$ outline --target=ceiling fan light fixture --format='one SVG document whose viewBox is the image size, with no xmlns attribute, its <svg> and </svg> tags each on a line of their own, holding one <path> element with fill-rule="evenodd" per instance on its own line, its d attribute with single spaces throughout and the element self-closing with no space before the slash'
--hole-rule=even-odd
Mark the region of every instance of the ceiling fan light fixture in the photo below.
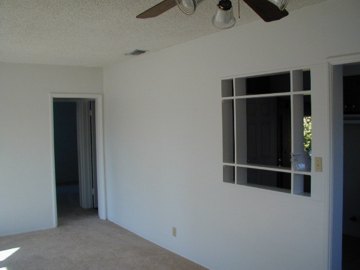
<svg viewBox="0 0 360 270">
<path fill-rule="evenodd" d="M 195 12 L 197 5 L 198 0 L 176 0 L 176 3 L 178 7 L 183 13 L 187 15 L 191 15 Z"/>
<path fill-rule="evenodd" d="M 288 4 L 289 0 L 268 0 L 268 2 L 270 2 L 279 8 L 279 10 L 284 10 Z"/>
<path fill-rule="evenodd" d="M 212 24 L 216 27 L 220 29 L 225 29 L 233 27 L 235 24 L 235 18 L 233 12 L 232 4 L 230 0 L 220 0 L 217 6 L 218 8 L 215 14 L 212 19 Z"/>
</svg>

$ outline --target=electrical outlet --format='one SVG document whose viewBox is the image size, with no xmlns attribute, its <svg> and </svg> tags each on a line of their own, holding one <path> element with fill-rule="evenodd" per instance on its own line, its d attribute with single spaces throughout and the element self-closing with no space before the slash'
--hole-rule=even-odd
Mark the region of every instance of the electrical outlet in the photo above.
<svg viewBox="0 0 360 270">
<path fill-rule="evenodd" d="M 315 171 L 317 172 L 321 172 L 323 171 L 322 158 L 320 157 L 316 157 L 314 158 L 315 160 Z"/>
<path fill-rule="evenodd" d="M 175 237 L 177 236 L 177 231 L 176 227 L 172 227 L 172 236 Z"/>
</svg>

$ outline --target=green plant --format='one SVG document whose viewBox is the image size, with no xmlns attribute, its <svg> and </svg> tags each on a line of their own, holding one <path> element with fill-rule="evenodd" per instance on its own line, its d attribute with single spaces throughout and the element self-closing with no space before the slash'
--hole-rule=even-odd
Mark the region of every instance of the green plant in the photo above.
<svg viewBox="0 0 360 270">
<path fill-rule="evenodd" d="M 304 150 L 309 153 L 311 153 L 310 152 L 312 148 L 312 121 L 311 116 L 307 116 L 303 118 L 304 132 Z"/>
</svg>

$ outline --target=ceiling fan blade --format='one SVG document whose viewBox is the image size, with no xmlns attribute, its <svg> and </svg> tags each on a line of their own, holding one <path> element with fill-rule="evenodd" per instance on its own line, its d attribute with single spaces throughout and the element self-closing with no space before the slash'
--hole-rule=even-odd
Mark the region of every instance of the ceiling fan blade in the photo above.
<svg viewBox="0 0 360 270">
<path fill-rule="evenodd" d="M 142 19 L 155 17 L 159 15 L 176 6 L 176 4 L 175 0 L 164 0 L 162 1 L 156 5 L 148 9 L 140 14 L 136 16 L 136 18 L 140 18 Z"/>
<path fill-rule="evenodd" d="M 269 22 L 281 19 L 289 14 L 285 9 L 283 10 L 279 10 L 277 6 L 266 0 L 243 0 L 266 22 Z"/>
</svg>

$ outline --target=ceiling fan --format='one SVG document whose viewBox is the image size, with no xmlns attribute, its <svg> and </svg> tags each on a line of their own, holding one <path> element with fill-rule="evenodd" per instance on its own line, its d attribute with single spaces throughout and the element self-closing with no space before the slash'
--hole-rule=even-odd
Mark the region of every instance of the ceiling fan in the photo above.
<svg viewBox="0 0 360 270">
<path fill-rule="evenodd" d="M 265 22 L 269 22 L 281 19 L 289 14 L 287 10 L 285 9 L 289 1 L 290 0 L 243 0 L 246 4 L 258 14 Z M 143 19 L 155 17 L 163 13 L 176 6 L 185 14 L 190 15 L 194 13 L 198 4 L 204 0 L 163 0 L 156 5 L 148 9 L 136 16 L 136 18 L 140 18 Z M 212 20 L 213 25 L 221 29 L 229 28 L 235 25 L 235 18 L 233 14 L 232 3 L 230 0 L 217 0 L 217 10 Z"/>
</svg>

